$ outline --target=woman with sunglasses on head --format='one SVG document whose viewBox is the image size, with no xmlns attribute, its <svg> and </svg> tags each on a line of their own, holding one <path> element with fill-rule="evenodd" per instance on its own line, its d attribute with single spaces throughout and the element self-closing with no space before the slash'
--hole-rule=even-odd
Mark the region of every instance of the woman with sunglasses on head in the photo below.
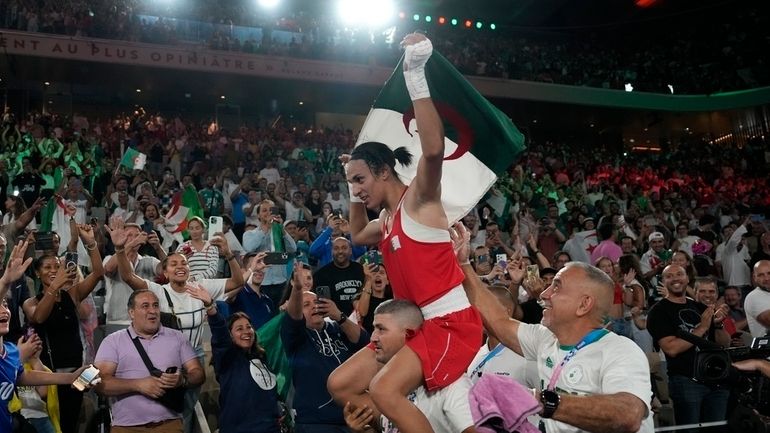
<svg viewBox="0 0 770 433">
<path fill-rule="evenodd" d="M 279 419 L 281 415 L 278 400 L 276 375 L 268 368 L 265 350 L 260 344 L 248 314 L 241 312 L 234 312 L 228 319 L 220 312 L 210 294 L 200 286 L 192 285 L 187 289 L 190 296 L 202 302 L 207 308 L 207 316 L 212 334 L 212 359 L 217 380 L 220 385 L 219 403 L 220 407 L 219 428 L 221 433 L 280 433 Z"/>
</svg>

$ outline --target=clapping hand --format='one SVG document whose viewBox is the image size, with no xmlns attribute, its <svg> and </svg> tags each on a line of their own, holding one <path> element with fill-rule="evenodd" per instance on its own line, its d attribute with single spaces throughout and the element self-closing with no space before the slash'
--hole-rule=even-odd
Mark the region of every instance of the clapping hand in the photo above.
<svg viewBox="0 0 770 433">
<path fill-rule="evenodd" d="M 26 240 L 17 243 L 13 248 L 9 257 L 4 274 L 0 279 L 0 284 L 7 286 L 21 278 L 34 259 L 31 257 L 24 259 L 29 242 Z"/>
</svg>

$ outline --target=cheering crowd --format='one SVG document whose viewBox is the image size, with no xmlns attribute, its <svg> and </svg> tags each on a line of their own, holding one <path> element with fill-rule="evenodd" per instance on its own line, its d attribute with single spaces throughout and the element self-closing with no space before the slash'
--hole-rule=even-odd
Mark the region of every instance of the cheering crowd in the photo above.
<svg viewBox="0 0 770 433">
<path fill-rule="evenodd" d="M 444 138 L 421 69 L 431 52 L 423 36 L 407 40 L 407 71 L 423 152 L 418 162 L 403 150 L 372 143 L 353 148 L 354 136 L 350 131 L 272 127 L 220 131 L 213 125 L 140 112 L 98 123 L 89 118 L 3 112 L 0 174 L 4 209 L 1 241 L 7 258 L 0 284 L 4 374 L 20 378 L 16 403 L 4 406 L 13 396 L 2 394 L 2 414 L 39 431 L 77 432 L 84 394 L 68 386 L 89 362 L 101 370 L 96 392 L 112 401 L 112 432 L 191 430 L 207 363 L 212 362 L 219 387 L 219 431 L 310 432 L 365 431 L 369 425 L 406 432 L 472 431 L 485 423 L 502 422 L 507 430 L 532 431 L 652 431 L 655 413 L 664 424 L 663 408 L 672 407 L 677 425 L 726 419 L 730 390 L 693 381 L 694 346 L 678 336 L 680 330 L 728 347 L 765 335 L 770 322 L 770 233 L 765 224 L 768 186 L 759 142 L 740 149 L 684 141 L 663 155 L 588 154 L 577 145 L 532 145 L 461 222 L 447 231 L 448 220 L 439 202 Z M 396 165 L 418 164 L 418 174 L 408 187 L 395 173 Z M 129 148 L 146 155 L 146 168 L 125 156 Z M 204 351 L 207 326 L 211 331 L 211 354 Z M 710 166 L 693 164 L 693 154 L 703 161 L 720 161 Z"/>
</svg>

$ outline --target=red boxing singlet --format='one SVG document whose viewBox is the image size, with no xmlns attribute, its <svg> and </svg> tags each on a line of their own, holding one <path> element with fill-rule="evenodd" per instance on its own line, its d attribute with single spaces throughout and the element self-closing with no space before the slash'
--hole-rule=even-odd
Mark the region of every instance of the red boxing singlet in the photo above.
<svg viewBox="0 0 770 433">
<path fill-rule="evenodd" d="M 423 242 L 412 239 L 404 232 L 401 221 L 402 201 L 393 216 L 393 224 L 390 233 L 385 235 L 386 224 L 383 225 L 383 238 L 379 246 L 387 272 L 389 281 L 396 299 L 407 299 L 422 307 L 441 297 L 455 287 L 462 284 L 464 277 L 462 270 L 458 265 L 451 241 L 445 242 Z"/>
</svg>

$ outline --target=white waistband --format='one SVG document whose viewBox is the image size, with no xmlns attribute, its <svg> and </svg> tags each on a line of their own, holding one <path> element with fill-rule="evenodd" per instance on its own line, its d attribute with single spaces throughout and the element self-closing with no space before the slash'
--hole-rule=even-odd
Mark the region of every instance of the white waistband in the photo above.
<svg viewBox="0 0 770 433">
<path fill-rule="evenodd" d="M 462 285 L 458 285 L 436 300 L 427 305 L 421 307 L 424 319 L 427 320 L 454 312 L 460 311 L 470 307 L 471 306 L 464 289 Z"/>
</svg>

